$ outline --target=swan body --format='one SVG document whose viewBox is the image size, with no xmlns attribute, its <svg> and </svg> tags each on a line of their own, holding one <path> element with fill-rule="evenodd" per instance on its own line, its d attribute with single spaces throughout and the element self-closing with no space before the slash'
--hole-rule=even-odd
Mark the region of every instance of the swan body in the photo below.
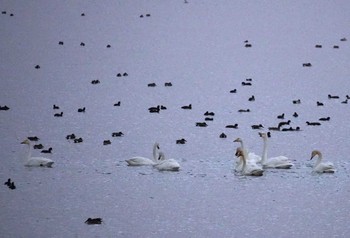
<svg viewBox="0 0 350 238">
<path fill-rule="evenodd" d="M 321 161 L 323 160 L 322 154 L 320 151 L 316 150 L 312 151 L 312 152 L 310 160 L 317 155 L 318 157 L 318 158 L 313 168 L 313 171 L 319 173 L 333 173 L 335 172 L 335 168 L 333 163 L 329 162 L 325 162 Z"/>
<path fill-rule="evenodd" d="M 268 168 L 285 169 L 289 169 L 294 165 L 290 160 L 290 159 L 285 156 L 280 156 L 268 158 L 267 155 L 267 134 L 265 133 L 259 133 L 259 134 L 262 138 L 264 143 L 263 152 L 261 163 L 264 168 Z"/>
<path fill-rule="evenodd" d="M 235 142 L 239 142 L 241 145 L 242 150 L 245 151 L 248 153 L 247 154 L 246 159 L 247 163 L 250 161 L 257 163 L 259 163 L 262 159 L 263 158 L 253 152 L 248 152 L 247 151 L 247 150 L 244 145 L 243 140 L 240 138 L 238 138 L 233 141 Z"/>
<path fill-rule="evenodd" d="M 167 159 L 162 151 L 160 151 L 159 153 L 158 162 L 153 166 L 156 168 L 160 171 L 179 171 L 180 167 L 179 163 L 174 159 Z"/>
<path fill-rule="evenodd" d="M 29 148 L 26 163 L 25 161 L 25 166 L 32 167 L 52 167 L 52 166 L 54 163 L 54 161 L 50 159 L 42 157 L 31 157 L 31 150 L 32 146 L 31 145 L 30 140 L 26 139 L 20 144 L 27 144 Z"/>
<path fill-rule="evenodd" d="M 130 166 L 138 166 L 151 165 L 155 165 L 158 158 L 157 155 L 159 148 L 159 143 L 156 142 L 153 147 L 153 159 L 151 159 L 144 157 L 139 156 L 133 157 L 129 159 L 125 160 L 128 164 Z"/>
<path fill-rule="evenodd" d="M 241 163 L 240 164 L 236 164 L 236 169 L 235 167 L 236 172 L 240 172 L 242 175 L 253 176 L 262 176 L 263 174 L 263 169 L 255 163 L 249 162 L 246 161 L 247 154 L 245 150 L 241 148 L 237 148 L 236 155 L 239 159 L 240 158 Z"/>
</svg>

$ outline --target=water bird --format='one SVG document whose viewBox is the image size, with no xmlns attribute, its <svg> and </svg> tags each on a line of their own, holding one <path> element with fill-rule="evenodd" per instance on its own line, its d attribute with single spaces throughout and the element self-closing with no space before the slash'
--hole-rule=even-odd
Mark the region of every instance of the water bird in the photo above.
<svg viewBox="0 0 350 238">
<path fill-rule="evenodd" d="M 294 128 L 293 127 L 285 128 L 284 128 L 280 131 L 285 131 L 283 132 L 288 131 L 300 131 L 301 130 L 299 126 L 298 126 Z"/>
<path fill-rule="evenodd" d="M 63 112 L 59 113 L 55 113 L 54 116 L 55 117 L 63 117 Z"/>
<path fill-rule="evenodd" d="M 54 104 L 53 107 L 54 110 L 56 110 L 60 109 L 60 107 Z"/>
<path fill-rule="evenodd" d="M 27 137 L 28 140 L 37 142 L 39 139 L 37 136 L 31 136 Z"/>
<path fill-rule="evenodd" d="M 150 83 L 149 82 L 148 87 L 156 87 L 156 83 Z"/>
<path fill-rule="evenodd" d="M 167 159 L 162 151 L 160 151 L 159 154 L 157 162 L 154 166 L 156 168 L 160 171 L 179 171 L 180 167 L 179 163 L 174 159 Z"/>
<path fill-rule="evenodd" d="M 14 183 L 15 182 L 10 182 L 12 183 L 7 187 L 10 187 L 8 188 L 12 190 L 16 189 L 16 187 Z"/>
<path fill-rule="evenodd" d="M 227 135 L 224 133 L 222 133 L 218 136 L 221 138 L 227 138 Z"/>
<path fill-rule="evenodd" d="M 203 120 L 208 121 L 213 121 L 214 119 L 215 118 L 205 117 L 205 119 Z"/>
<path fill-rule="evenodd" d="M 120 106 L 121 105 L 121 101 L 119 101 L 112 106 Z"/>
<path fill-rule="evenodd" d="M 74 133 L 71 134 L 66 136 L 66 138 L 67 140 L 72 139 L 74 140 L 76 137 Z"/>
<path fill-rule="evenodd" d="M 247 43 L 245 45 L 246 48 L 251 48 L 253 46 L 251 44 Z"/>
<path fill-rule="evenodd" d="M 317 106 L 323 106 L 325 105 L 321 102 L 317 101 Z"/>
<path fill-rule="evenodd" d="M 287 120 L 289 121 L 283 121 L 278 124 L 278 127 L 281 128 L 281 127 L 286 125 L 290 125 L 291 120 Z"/>
<path fill-rule="evenodd" d="M 52 147 L 50 147 L 50 148 L 46 150 L 42 150 L 41 153 L 46 153 L 46 154 L 50 153 L 51 155 L 52 151 Z"/>
<path fill-rule="evenodd" d="M 251 125 L 251 128 L 254 129 L 260 129 L 264 128 L 262 124 L 257 124 L 259 125 Z"/>
<path fill-rule="evenodd" d="M 339 49 L 339 46 L 338 45 L 334 45 L 333 48 L 335 49 Z"/>
<path fill-rule="evenodd" d="M 122 75 L 123 74 L 119 73 L 115 76 L 120 77 L 122 77 Z"/>
<path fill-rule="evenodd" d="M 0 110 L 6 111 L 10 109 L 7 105 L 3 106 L 0 106 Z"/>
<path fill-rule="evenodd" d="M 275 131 L 280 131 L 281 129 L 282 128 L 278 125 L 277 127 L 268 127 L 268 130 Z"/>
<path fill-rule="evenodd" d="M 297 112 L 294 112 L 293 115 L 293 117 L 297 118 L 299 116 Z"/>
<path fill-rule="evenodd" d="M 320 126 L 321 124 L 322 123 L 316 122 L 312 122 L 306 121 L 306 124 L 309 126 Z"/>
<path fill-rule="evenodd" d="M 346 99 L 340 103 L 344 104 L 347 104 L 348 103 L 348 99 Z"/>
<path fill-rule="evenodd" d="M 340 41 L 344 41 L 343 42 L 348 40 L 344 37 L 345 38 L 341 38 Z"/>
<path fill-rule="evenodd" d="M 100 83 L 100 81 L 98 80 L 93 80 L 92 79 L 91 84 L 95 85 Z"/>
<path fill-rule="evenodd" d="M 166 107 L 162 105 L 160 105 L 160 109 L 163 110 L 167 110 L 167 107 Z"/>
<path fill-rule="evenodd" d="M 107 48 L 111 48 L 111 45 L 109 44 L 105 47 Z"/>
<path fill-rule="evenodd" d="M 85 46 L 85 44 L 86 43 L 82 42 L 81 41 L 80 46 L 84 47 L 82 46 Z"/>
<path fill-rule="evenodd" d="M 80 109 L 79 107 L 78 112 L 82 113 L 80 112 L 83 112 L 85 113 L 85 107 L 81 108 Z"/>
<path fill-rule="evenodd" d="M 237 123 L 235 124 L 226 125 L 225 128 L 226 128 L 238 129 L 238 124 Z"/>
<path fill-rule="evenodd" d="M 119 131 L 121 132 L 114 132 L 112 133 L 112 137 L 120 137 L 124 135 L 123 132 Z"/>
<path fill-rule="evenodd" d="M 301 104 L 301 100 L 299 99 L 295 100 L 293 100 L 293 104 Z"/>
<path fill-rule="evenodd" d="M 83 141 L 83 139 L 81 137 L 79 138 L 74 139 L 74 143 L 82 143 Z"/>
<path fill-rule="evenodd" d="M 303 67 L 311 67 L 313 65 L 310 63 L 303 63 Z"/>
<path fill-rule="evenodd" d="M 176 140 L 176 144 L 185 144 L 187 142 L 186 139 L 183 138 L 181 139 Z"/>
<path fill-rule="evenodd" d="M 3 184 L 9 186 L 10 186 L 11 182 L 11 178 L 7 178 L 9 179 Z"/>
<path fill-rule="evenodd" d="M 59 44 L 60 45 L 64 45 L 64 42 L 63 41 L 59 41 L 58 45 Z"/>
<path fill-rule="evenodd" d="M 253 95 L 247 100 L 250 101 L 255 101 L 255 96 Z"/>
<path fill-rule="evenodd" d="M 40 65 L 36 65 L 35 68 L 36 69 L 40 69 Z"/>
<path fill-rule="evenodd" d="M 25 166 L 34 167 L 52 167 L 54 161 L 50 159 L 42 157 L 31 157 L 31 148 L 32 148 L 30 140 L 26 139 L 20 144 L 27 144 L 29 148 L 28 151 L 28 153 L 26 159 Z"/>
<path fill-rule="evenodd" d="M 339 99 L 339 96 L 333 95 L 328 94 L 328 99 Z"/>
<path fill-rule="evenodd" d="M 313 171 L 319 173 L 333 173 L 335 172 L 335 168 L 333 163 L 329 162 L 323 162 L 323 158 L 322 153 L 318 150 L 313 150 L 311 154 L 311 156 L 310 160 L 311 160 L 316 156 L 318 156 L 318 158 L 313 168 Z"/>
<path fill-rule="evenodd" d="M 241 85 L 244 86 L 252 86 L 252 83 L 248 82 L 242 82 Z"/>
<path fill-rule="evenodd" d="M 196 122 L 196 126 L 199 127 L 207 127 L 208 126 L 206 122 Z"/>
<path fill-rule="evenodd" d="M 318 121 L 330 121 L 330 117 L 322 117 L 318 119 L 320 120 Z"/>
<path fill-rule="evenodd" d="M 150 14 L 146 14 L 146 17 L 150 17 L 152 15 Z"/>
<path fill-rule="evenodd" d="M 263 153 L 261 163 L 263 166 L 263 168 L 267 168 L 286 169 L 290 169 L 293 165 L 293 164 L 290 159 L 285 156 L 270 157 L 269 159 L 267 156 L 267 140 L 268 136 L 267 133 L 259 133 L 260 136 L 263 140 Z"/>
<path fill-rule="evenodd" d="M 206 111 L 204 114 L 204 116 L 213 116 L 216 114 L 213 112 Z"/>
<path fill-rule="evenodd" d="M 104 140 L 103 143 L 103 145 L 110 145 L 111 143 L 111 141 L 109 140 Z"/>
<path fill-rule="evenodd" d="M 262 176 L 264 171 L 262 168 L 257 165 L 253 163 L 248 163 L 247 158 L 247 154 L 245 150 L 239 147 L 236 151 L 236 155 L 240 162 L 236 164 L 235 172 L 236 171 L 241 173 L 241 175 L 250 176 Z"/>
<path fill-rule="evenodd" d="M 85 16 L 85 13 L 81 13 L 81 16 Z"/>
<path fill-rule="evenodd" d="M 283 112 L 282 114 L 277 116 L 277 119 L 284 119 L 285 114 Z"/>
<path fill-rule="evenodd" d="M 128 75 L 127 71 L 126 73 L 125 71 L 123 74 L 124 77 L 127 77 Z"/>
<path fill-rule="evenodd" d="M 232 89 L 234 90 L 230 90 L 230 93 L 236 93 L 237 91 L 237 89 Z"/>
<path fill-rule="evenodd" d="M 191 110 L 192 108 L 192 104 L 187 105 L 189 106 L 183 106 L 180 108 L 187 110 Z"/>
<path fill-rule="evenodd" d="M 322 45 L 317 44 L 316 46 L 315 44 L 315 48 L 322 48 Z"/>
<path fill-rule="evenodd" d="M 242 113 L 243 112 L 250 112 L 250 109 L 239 109 L 238 112 Z"/>
<path fill-rule="evenodd" d="M 165 82 L 164 86 L 165 84 L 165 87 L 171 87 L 172 85 L 172 83 L 170 82 Z"/>
<path fill-rule="evenodd" d="M 148 108 L 149 112 L 152 113 L 159 113 L 160 111 L 160 105 L 156 106 L 158 107 L 152 107 Z"/>
<path fill-rule="evenodd" d="M 248 162 L 253 161 L 250 163 L 259 163 L 261 160 L 262 159 L 261 156 L 258 155 L 253 152 L 248 152 L 248 151 L 245 147 L 242 139 L 241 138 L 237 138 L 232 142 L 236 142 L 240 143 L 241 146 L 240 147 L 243 151 L 247 153 L 246 159 Z"/>
<path fill-rule="evenodd" d="M 102 218 L 88 218 L 85 222 L 86 224 L 91 225 L 102 224 Z"/>
<path fill-rule="evenodd" d="M 127 162 L 128 166 L 137 166 L 150 165 L 154 165 L 157 163 L 158 159 L 158 152 L 160 148 L 159 143 L 155 142 L 153 146 L 153 159 L 151 159 L 144 157 L 139 156 L 133 157 L 129 159 L 125 160 Z"/>
</svg>

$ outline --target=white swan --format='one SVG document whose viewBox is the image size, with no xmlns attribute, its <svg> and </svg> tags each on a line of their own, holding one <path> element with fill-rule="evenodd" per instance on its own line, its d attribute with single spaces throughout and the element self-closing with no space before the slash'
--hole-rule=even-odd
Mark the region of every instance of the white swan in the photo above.
<svg viewBox="0 0 350 238">
<path fill-rule="evenodd" d="M 139 156 L 133 157 L 129 159 L 125 160 L 128 164 L 130 166 L 136 166 L 151 165 L 155 165 L 157 161 L 158 157 L 159 143 L 156 142 L 153 147 L 153 160 L 151 159 Z"/>
<path fill-rule="evenodd" d="M 294 165 L 291 161 L 290 159 L 285 156 L 280 156 L 268 158 L 267 155 L 267 137 L 268 137 L 266 133 L 259 133 L 260 137 L 262 137 L 264 143 L 263 152 L 261 163 L 264 168 L 268 168 L 285 169 L 289 169 Z"/>
<path fill-rule="evenodd" d="M 241 166 L 237 164 L 235 170 L 243 175 L 254 176 L 262 176 L 263 174 L 263 169 L 256 164 L 254 163 L 251 164 L 247 163 L 246 156 L 247 158 L 247 154 L 245 150 L 239 147 L 236 151 L 236 156 L 241 159 L 242 164 Z"/>
<path fill-rule="evenodd" d="M 312 151 L 312 152 L 310 160 L 315 156 L 318 155 L 318 158 L 313 168 L 313 171 L 319 173 L 333 173 L 335 172 L 335 168 L 333 164 L 334 163 L 328 162 L 322 162 L 323 159 L 322 154 L 320 151 L 316 150 Z"/>
<path fill-rule="evenodd" d="M 235 142 L 239 142 L 241 144 L 241 148 L 247 152 L 247 154 L 246 158 L 247 162 L 250 161 L 252 161 L 256 163 L 259 163 L 262 159 L 261 157 L 253 152 L 250 152 L 248 153 L 246 148 L 245 147 L 242 139 L 240 138 L 238 138 L 233 141 Z"/>
<path fill-rule="evenodd" d="M 28 154 L 26 159 L 25 166 L 32 167 L 52 167 L 54 161 L 50 159 L 42 157 L 31 157 L 31 148 L 32 148 L 30 140 L 26 139 L 20 144 L 27 144 L 29 148 L 28 149 Z"/>
<path fill-rule="evenodd" d="M 158 162 L 153 166 L 156 168 L 160 171 L 179 171 L 180 167 L 179 163 L 174 159 L 167 159 L 162 151 L 159 152 Z"/>
</svg>

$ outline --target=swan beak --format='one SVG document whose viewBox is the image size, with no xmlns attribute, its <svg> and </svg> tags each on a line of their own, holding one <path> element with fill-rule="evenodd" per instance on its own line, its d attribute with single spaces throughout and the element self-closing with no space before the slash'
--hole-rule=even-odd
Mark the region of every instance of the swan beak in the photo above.
<svg viewBox="0 0 350 238">
<path fill-rule="evenodd" d="M 234 142 L 239 142 L 241 140 L 238 138 L 233 141 Z"/>
<path fill-rule="evenodd" d="M 310 159 L 311 161 L 313 159 L 314 155 L 312 155 Z"/>
</svg>

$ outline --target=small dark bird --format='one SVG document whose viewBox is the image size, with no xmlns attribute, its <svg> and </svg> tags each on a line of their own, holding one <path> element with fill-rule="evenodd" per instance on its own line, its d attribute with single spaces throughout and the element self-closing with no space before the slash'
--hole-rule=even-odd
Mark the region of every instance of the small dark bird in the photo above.
<svg viewBox="0 0 350 238">
<path fill-rule="evenodd" d="M 167 110 L 167 108 L 165 106 L 161 105 L 160 108 L 162 110 Z"/>
<path fill-rule="evenodd" d="M 111 48 L 111 45 L 109 44 L 105 47 L 107 48 Z"/>
<path fill-rule="evenodd" d="M 42 150 L 41 153 L 47 153 L 45 154 L 49 153 L 52 153 L 52 149 L 50 146 L 50 148 L 46 150 Z"/>
<path fill-rule="evenodd" d="M 81 16 L 85 16 L 85 13 L 81 13 Z"/>
<path fill-rule="evenodd" d="M 156 83 L 150 83 L 149 82 L 148 87 L 156 87 Z"/>
<path fill-rule="evenodd" d="M 335 96 L 328 94 L 328 98 L 331 99 L 339 99 L 339 96 Z"/>
<path fill-rule="evenodd" d="M 3 184 L 9 186 L 11 185 L 11 178 L 7 178 L 9 179 Z"/>
<path fill-rule="evenodd" d="M 109 140 L 104 140 L 103 143 L 103 145 L 110 145 L 111 143 L 111 141 Z"/>
<path fill-rule="evenodd" d="M 76 137 L 74 133 L 71 134 L 66 136 L 66 138 L 67 140 L 72 139 L 74 140 Z"/>
<path fill-rule="evenodd" d="M 216 114 L 213 112 L 206 111 L 204 114 L 204 116 L 213 116 Z"/>
<path fill-rule="evenodd" d="M 222 138 L 227 138 L 227 135 L 225 133 L 221 133 L 219 137 Z"/>
<path fill-rule="evenodd" d="M 238 112 L 242 113 L 243 112 L 250 112 L 250 109 L 239 109 Z"/>
<path fill-rule="evenodd" d="M 187 141 L 183 138 L 181 139 L 176 140 L 176 144 L 185 144 Z"/>
<path fill-rule="evenodd" d="M 344 104 L 347 104 L 348 103 L 348 99 L 346 99 L 340 103 Z"/>
<path fill-rule="evenodd" d="M 59 113 L 54 114 L 54 117 L 63 117 L 63 112 Z"/>
<path fill-rule="evenodd" d="M 279 126 L 277 127 L 268 127 L 268 130 L 275 131 L 280 131 L 281 129 Z"/>
<path fill-rule="evenodd" d="M 213 118 L 207 117 L 203 120 L 208 121 L 213 121 L 215 119 Z"/>
<path fill-rule="evenodd" d="M 84 222 L 89 225 L 101 224 L 102 222 L 102 218 L 89 218 Z"/>
<path fill-rule="evenodd" d="M 150 17 L 152 15 L 150 14 L 146 14 L 146 17 Z"/>
<path fill-rule="evenodd" d="M 289 125 L 291 121 L 289 120 L 285 122 L 285 121 L 280 122 L 278 125 L 278 127 L 281 127 L 285 125 Z"/>
<path fill-rule="evenodd" d="M 74 139 L 74 143 L 82 143 L 83 141 L 83 139 L 81 138 L 76 138 L 78 139 Z"/>
<path fill-rule="evenodd" d="M 252 47 L 252 45 L 247 43 L 246 45 L 245 43 L 245 47 L 248 48 Z"/>
<path fill-rule="evenodd" d="M 36 136 L 30 136 L 26 138 L 29 139 L 31 141 L 37 141 L 40 139 Z"/>
<path fill-rule="evenodd" d="M 34 145 L 33 148 L 36 149 L 42 149 L 45 147 L 41 144 L 36 144 L 38 145 Z"/>
<path fill-rule="evenodd" d="M 123 75 L 125 77 L 129 76 L 128 75 L 128 73 L 124 72 Z"/>
<path fill-rule="evenodd" d="M 316 44 L 318 45 L 315 45 L 316 48 L 322 48 L 322 45 Z"/>
<path fill-rule="evenodd" d="M 160 111 L 160 105 L 156 106 L 158 107 L 152 107 L 148 108 L 149 112 L 152 113 L 159 113 Z"/>
<path fill-rule="evenodd" d="M 122 75 L 123 74 L 119 73 L 118 72 L 117 77 L 122 77 Z"/>
<path fill-rule="evenodd" d="M 60 109 L 59 106 L 58 106 L 54 104 L 53 107 L 54 110 Z"/>
<path fill-rule="evenodd" d="M 16 187 L 13 181 L 8 187 L 12 190 L 16 189 Z"/>
<path fill-rule="evenodd" d="M 311 67 L 313 65 L 310 63 L 303 63 L 303 67 Z"/>
<path fill-rule="evenodd" d="M 264 128 L 262 124 L 257 124 L 259 125 L 253 125 L 251 126 L 253 130 L 254 129 L 260 129 Z"/>
<path fill-rule="evenodd" d="M 241 85 L 244 86 L 251 86 L 253 85 L 249 82 L 242 82 Z"/>
<path fill-rule="evenodd" d="M 140 18 L 143 18 L 145 16 L 141 15 L 140 14 Z"/>
<path fill-rule="evenodd" d="M 294 115 L 292 116 L 297 118 L 299 116 L 297 112 L 295 112 L 292 114 Z"/>
<path fill-rule="evenodd" d="M 82 42 L 81 41 L 80 46 L 85 46 L 85 44 L 86 43 Z"/>
<path fill-rule="evenodd" d="M 255 101 L 255 96 L 253 95 L 247 100 L 250 101 Z"/>
<path fill-rule="evenodd" d="M 320 126 L 321 124 L 322 123 L 316 122 L 312 122 L 306 121 L 306 124 L 309 126 Z"/>
<path fill-rule="evenodd" d="M 283 112 L 282 114 L 277 116 L 277 119 L 284 119 L 285 114 Z"/>
<path fill-rule="evenodd" d="M 323 106 L 325 105 L 321 102 L 317 101 L 317 106 Z"/>
<path fill-rule="evenodd" d="M 233 124 L 235 125 L 226 125 L 225 129 L 226 128 L 238 129 L 238 124 Z"/>
<path fill-rule="evenodd" d="M 170 82 L 165 82 L 164 86 L 167 87 L 171 87 L 172 85 L 172 83 Z"/>
<path fill-rule="evenodd" d="M 121 105 L 121 101 L 119 101 L 112 106 L 120 106 Z"/>
<path fill-rule="evenodd" d="M 9 107 L 5 105 L 6 106 L 0 106 L 0 110 L 6 111 L 10 109 Z"/>
<path fill-rule="evenodd" d="M 78 112 L 84 112 L 85 114 L 85 107 L 81 108 L 80 109 L 79 107 Z"/>
<path fill-rule="evenodd" d="M 196 126 L 199 127 L 207 127 L 208 126 L 206 122 L 196 122 Z"/>
<path fill-rule="evenodd" d="M 120 137 L 124 135 L 121 131 L 119 132 L 114 132 L 112 133 L 112 137 Z"/>
<path fill-rule="evenodd" d="M 319 121 L 330 121 L 330 117 L 321 117 L 323 118 L 319 118 Z"/>
<path fill-rule="evenodd" d="M 343 42 L 348 40 L 346 38 L 342 38 L 341 40 L 340 38 L 340 41 L 344 41 Z"/>
<path fill-rule="evenodd" d="M 230 93 L 236 93 L 237 91 L 237 89 L 232 89 L 234 90 L 230 90 Z"/>
<path fill-rule="evenodd" d="M 183 106 L 180 108 L 185 109 L 191 110 L 192 109 L 192 105 L 190 104 L 187 106 Z"/>
<path fill-rule="evenodd" d="M 64 42 L 63 41 L 59 41 L 59 45 L 64 45 Z"/>
<path fill-rule="evenodd" d="M 36 65 L 35 68 L 36 69 L 40 69 L 40 65 Z"/>
<path fill-rule="evenodd" d="M 301 100 L 299 99 L 297 100 L 293 100 L 293 104 L 301 104 Z"/>
<path fill-rule="evenodd" d="M 338 45 L 334 45 L 333 48 L 335 49 L 339 49 L 339 46 Z"/>
<path fill-rule="evenodd" d="M 252 82 L 252 78 L 246 78 L 247 83 L 248 82 Z"/>
</svg>

